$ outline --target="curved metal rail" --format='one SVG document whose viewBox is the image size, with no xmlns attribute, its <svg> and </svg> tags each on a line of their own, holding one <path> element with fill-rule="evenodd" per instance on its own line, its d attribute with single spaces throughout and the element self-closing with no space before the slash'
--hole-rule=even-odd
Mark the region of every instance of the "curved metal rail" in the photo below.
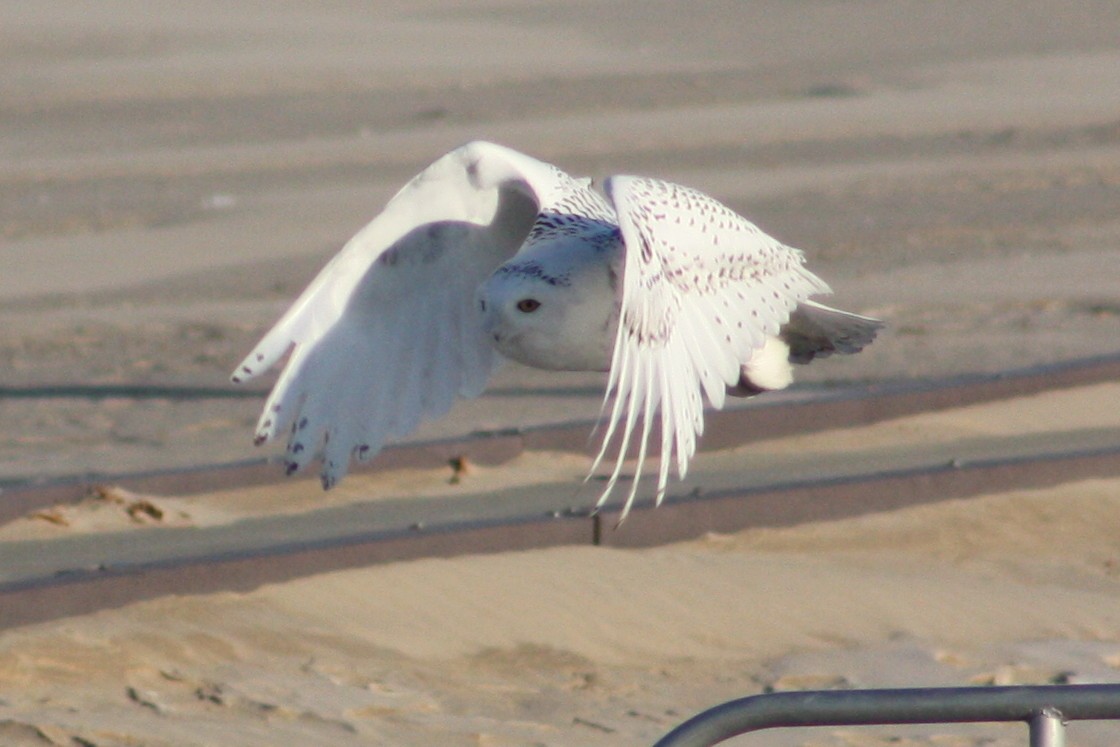
<svg viewBox="0 0 1120 747">
<path fill-rule="evenodd" d="M 699 714 L 680 725 L 656 743 L 654 747 L 709 747 L 736 736 L 765 729 L 795 727 L 948 723 L 1024 722 L 1030 727 L 1030 747 L 1061 747 L 1064 743 L 1064 723 L 1071 720 L 1120 719 L 1120 685 L 1060 685 L 1054 686 L 979 687 L 786 692 L 752 696 L 727 702 Z"/>
</svg>

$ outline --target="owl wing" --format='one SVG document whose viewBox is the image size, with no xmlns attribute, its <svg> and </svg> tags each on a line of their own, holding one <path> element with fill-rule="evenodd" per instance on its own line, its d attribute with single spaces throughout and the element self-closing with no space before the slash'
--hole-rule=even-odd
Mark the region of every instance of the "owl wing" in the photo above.
<svg viewBox="0 0 1120 747">
<path fill-rule="evenodd" d="M 500 263 L 518 251 L 545 200 L 568 176 L 554 167 L 500 146 L 476 141 L 444 155 L 401 189 L 378 216 L 346 244 L 238 367 L 231 379 L 236 383 L 256 377 L 288 354 L 287 362 L 266 403 L 255 432 L 258 445 L 287 435 L 286 465 L 290 474 L 321 457 L 323 486 L 329 488 L 346 473 L 352 456 L 363 460 L 373 456 L 388 439 L 408 434 L 423 419 L 445 415 L 457 395 L 469 397 L 480 394 L 499 359 L 482 334 L 480 317 L 474 308 L 474 290 Z"/>
<path fill-rule="evenodd" d="M 683 478 L 703 428 L 702 393 L 716 409 L 723 407 L 727 387 L 738 383 L 741 366 L 763 347 L 767 336 L 776 336 L 797 304 L 813 294 L 830 292 L 827 284 L 803 268 L 804 255 L 772 238 L 722 204 L 694 190 L 655 179 L 615 175 L 603 186 L 617 213 L 625 248 L 620 318 L 606 393 L 614 396 L 596 466 L 618 436 L 618 459 L 599 503 L 603 503 L 615 485 L 636 432 L 636 475 L 622 512 L 623 519 L 633 503 L 656 416 L 660 413 L 660 466 L 656 502 L 664 497 L 670 464 L 675 455 L 678 477 Z"/>
</svg>

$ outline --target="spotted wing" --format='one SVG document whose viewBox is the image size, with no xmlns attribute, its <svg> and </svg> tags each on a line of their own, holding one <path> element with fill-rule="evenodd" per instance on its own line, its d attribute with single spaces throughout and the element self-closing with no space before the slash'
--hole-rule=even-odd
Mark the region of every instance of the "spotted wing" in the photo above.
<svg viewBox="0 0 1120 747">
<path fill-rule="evenodd" d="M 661 457 L 656 499 L 659 504 L 666 490 L 670 465 L 675 456 L 678 477 L 684 477 L 703 429 L 703 394 L 716 409 L 723 406 L 727 387 L 738 383 L 741 365 L 762 348 L 767 336 L 776 336 L 798 303 L 813 294 L 830 292 L 826 284 L 803 267 L 803 254 L 775 240 L 719 202 L 695 190 L 654 179 L 618 175 L 607 180 L 604 188 L 616 211 L 625 247 L 620 321 L 609 375 L 608 394 L 614 393 L 599 461 L 617 437 L 619 457 L 599 504 L 603 503 L 613 488 L 636 435 L 637 465 L 633 484 L 623 507 L 623 519 L 631 508 L 658 414 Z"/>
</svg>

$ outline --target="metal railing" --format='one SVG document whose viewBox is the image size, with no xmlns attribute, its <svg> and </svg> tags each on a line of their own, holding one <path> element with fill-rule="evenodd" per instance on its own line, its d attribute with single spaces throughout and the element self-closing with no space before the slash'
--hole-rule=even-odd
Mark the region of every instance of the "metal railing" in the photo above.
<svg viewBox="0 0 1120 747">
<path fill-rule="evenodd" d="M 709 747 L 732 737 L 764 729 L 788 727 L 997 722 L 1024 722 L 1029 726 L 1030 747 L 1064 747 L 1066 721 L 1120 719 L 1120 685 L 1078 685 L 936 688 L 785 692 L 752 696 L 727 702 L 703 712 L 683 723 L 657 742 L 655 747 Z"/>
</svg>

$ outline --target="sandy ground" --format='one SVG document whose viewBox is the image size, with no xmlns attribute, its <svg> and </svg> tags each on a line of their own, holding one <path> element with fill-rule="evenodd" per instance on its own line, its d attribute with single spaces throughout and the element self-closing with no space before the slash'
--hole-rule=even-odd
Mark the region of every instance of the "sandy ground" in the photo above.
<svg viewBox="0 0 1120 747">
<path fill-rule="evenodd" d="M 14 744 L 432 744 L 549 745 L 648 744 L 692 712 L 729 698 L 769 691 L 828 688 L 1120 682 L 1120 480 L 1114 477 L 945 502 L 853 519 L 723 534 L 643 551 L 579 547 L 409 562 L 324 574 L 252 591 L 159 599 L 114 610 L 6 631 L 0 639 L 0 735 Z M 69 536 L 236 524 L 251 517 L 323 511 L 325 503 L 453 492 L 444 470 L 411 470 L 363 476 L 359 492 L 334 492 L 323 502 L 311 480 L 282 490 L 249 489 L 186 497 L 114 494 L 48 510 L 0 527 L 0 553 L 29 543 L 49 555 Z M 764 441 L 748 448 L 704 455 L 712 463 L 866 457 L 878 451 L 918 446 L 929 449 L 1029 433 L 1069 439 L 1082 430 L 1120 429 L 1120 413 L 1098 403 L 1118 397 L 1117 384 L 1104 384 L 893 420 L 857 429 Z M 1026 742 L 1023 726 L 936 727 L 790 731 L 766 735 L 768 745 L 1012 745 Z M 540 479 L 577 478 L 578 458 L 527 454 L 510 464 L 467 474 L 462 488 L 476 492 L 513 485 L 530 473 Z M 1113 745 L 1118 726 L 1095 722 L 1071 726 L 1071 744 Z M 156 512 L 129 510 L 145 500 Z"/>
<path fill-rule="evenodd" d="M 771 690 L 849 687 L 1117 682 L 1120 678 L 1120 597 L 1116 595 L 1118 482 L 1097 480 L 942 504 L 847 521 L 719 536 L 645 551 L 569 548 L 444 560 L 426 560 L 317 576 L 244 594 L 161 599 L 116 610 L 6 632 L 0 642 L 0 732 L 6 744 L 193 745 L 355 744 L 546 745 L 648 744 L 690 713 L 729 698 Z M 764 743 L 838 745 L 1009 745 L 1026 743 L 1022 726 L 936 727 L 772 733 Z M 1115 744 L 1115 724 L 1075 724 L 1071 744 Z"/>
<path fill-rule="evenodd" d="M 0 483 L 250 459 L 259 394 L 220 399 L 231 368 L 319 267 L 406 179 L 445 150 L 476 136 L 500 141 L 584 174 L 649 173 L 708 190 L 806 254 L 846 308 L 887 318 L 891 329 L 865 354 L 805 370 L 804 387 L 994 370 L 1117 350 L 1120 326 L 1120 6 L 1111 1 L 823 2 L 574 2 L 511 0 L 475 6 L 440 1 L 270 6 L 109 1 L 84 9 L 0 0 Z M 747 534 L 640 552 L 578 549 L 409 564 L 329 575 L 241 595 L 166 600 L 4 633 L 0 639 L 0 736 L 6 744 L 647 744 L 697 707 L 769 687 L 1116 679 L 1120 650 L 1114 571 L 1117 483 L 1086 482 L 833 524 Z M 548 376 L 509 366 L 488 395 L 421 429 L 419 438 L 596 414 L 600 376 Z M 795 744 L 979 744 L 976 731 L 943 729 L 799 734 Z M 1082 744 L 1115 744 L 1115 728 L 1083 731 Z M 1026 739 L 1020 730 L 983 731 L 1010 745 Z M 510 465 L 513 482 L 540 466 Z"/>
</svg>

